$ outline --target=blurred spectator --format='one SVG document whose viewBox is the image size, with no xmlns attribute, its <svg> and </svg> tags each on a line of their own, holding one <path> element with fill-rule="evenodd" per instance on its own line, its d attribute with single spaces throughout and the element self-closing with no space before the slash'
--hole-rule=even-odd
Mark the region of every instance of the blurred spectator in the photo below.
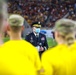
<svg viewBox="0 0 76 75">
<path fill-rule="evenodd" d="M 76 13 L 76 2 L 74 5 L 75 15 Z"/>
<path fill-rule="evenodd" d="M 75 12 L 76 14 L 76 3 L 72 1 L 68 0 L 70 1 L 58 0 L 37 0 L 39 1 L 35 0 L 16 0 L 12 1 L 9 1 L 8 4 L 8 8 L 9 6 L 8 11 L 11 15 L 11 13 L 16 13 L 22 15 L 30 25 L 35 21 L 40 21 L 42 23 L 42 27 L 47 27 L 45 26 L 53 27 L 56 20 L 57 20 L 64 17 L 67 13 L 69 13 L 69 16 L 67 18 L 71 18 L 69 17 L 70 15 L 72 20 L 73 19 L 75 19 L 76 17 Z M 47 20 L 51 19 L 50 20 L 50 21 Z"/>
</svg>

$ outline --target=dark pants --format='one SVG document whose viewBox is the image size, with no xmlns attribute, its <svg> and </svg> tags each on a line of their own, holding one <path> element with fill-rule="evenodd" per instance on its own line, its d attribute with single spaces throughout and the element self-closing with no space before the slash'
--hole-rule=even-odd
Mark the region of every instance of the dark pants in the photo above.
<svg viewBox="0 0 76 75">
<path fill-rule="evenodd" d="M 39 54 L 41 60 L 42 53 L 46 50 L 42 51 L 39 51 Z"/>
</svg>

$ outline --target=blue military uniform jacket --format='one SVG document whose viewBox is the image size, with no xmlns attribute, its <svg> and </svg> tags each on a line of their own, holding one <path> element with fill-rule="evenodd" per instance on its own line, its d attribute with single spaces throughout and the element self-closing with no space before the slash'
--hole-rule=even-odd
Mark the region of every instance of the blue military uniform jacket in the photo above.
<svg viewBox="0 0 76 75">
<path fill-rule="evenodd" d="M 31 33 L 28 35 L 27 35 L 25 39 L 26 39 L 26 41 L 30 42 L 32 45 L 36 47 L 36 46 L 40 46 L 40 45 L 44 48 L 45 49 L 43 50 L 48 49 L 48 44 L 47 43 L 46 36 L 44 34 L 40 33 L 39 32 L 39 36 L 35 36 L 35 34 L 33 32 Z"/>
</svg>

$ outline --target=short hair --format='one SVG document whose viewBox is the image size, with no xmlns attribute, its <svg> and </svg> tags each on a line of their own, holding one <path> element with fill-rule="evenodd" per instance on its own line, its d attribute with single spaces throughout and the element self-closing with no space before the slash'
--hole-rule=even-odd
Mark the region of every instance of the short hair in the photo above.
<svg viewBox="0 0 76 75">
<path fill-rule="evenodd" d="M 75 32 L 76 25 L 75 21 L 68 19 L 61 19 L 57 21 L 56 21 L 54 29 L 56 31 L 62 32 L 61 33 L 66 35 L 70 33 Z"/>
<path fill-rule="evenodd" d="M 59 20 L 55 23 L 55 25 L 54 30 L 59 32 L 60 34 L 68 45 L 72 45 L 70 44 L 74 43 L 74 39 L 75 37 L 74 32 L 75 34 L 76 25 L 75 21 L 68 19 L 61 19 Z"/>
<path fill-rule="evenodd" d="M 21 29 L 24 23 L 24 19 L 21 15 L 15 14 L 13 14 L 9 16 L 8 20 L 9 26 L 10 26 L 12 31 L 15 32 L 19 32 Z"/>
<path fill-rule="evenodd" d="M 12 31 L 15 33 L 19 32 L 21 30 L 22 26 L 10 26 Z"/>
</svg>

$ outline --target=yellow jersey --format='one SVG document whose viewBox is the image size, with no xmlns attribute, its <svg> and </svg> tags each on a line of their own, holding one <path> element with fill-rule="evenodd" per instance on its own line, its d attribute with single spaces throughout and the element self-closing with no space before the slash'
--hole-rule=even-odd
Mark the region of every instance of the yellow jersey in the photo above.
<svg viewBox="0 0 76 75">
<path fill-rule="evenodd" d="M 68 61 L 69 59 L 68 66 L 68 73 L 67 71 L 68 75 L 76 75 L 76 40 L 75 43 L 70 46 L 69 51 L 69 56 Z"/>
<path fill-rule="evenodd" d="M 55 47 L 43 53 L 42 58 L 41 57 L 42 64 L 44 71 L 44 75 L 76 75 L 76 68 L 75 70 L 76 66 L 76 47 L 75 43 L 74 45 L 69 47 L 63 44 L 62 45 L 58 45 Z"/>
<path fill-rule="evenodd" d="M 1 57 L 0 57 L 2 61 L 1 63 L 4 64 L 1 66 L 6 65 L 2 68 L 4 69 L 4 67 L 8 70 L 7 73 L 10 69 L 10 73 L 11 72 L 16 74 L 13 74 L 13 75 L 17 74 L 16 75 L 22 74 L 25 75 L 23 74 L 28 75 L 36 75 L 38 70 L 42 69 L 41 68 L 41 64 L 39 56 L 37 50 L 29 43 L 24 40 L 11 40 L 7 42 L 2 46 L 0 54 Z"/>
</svg>

